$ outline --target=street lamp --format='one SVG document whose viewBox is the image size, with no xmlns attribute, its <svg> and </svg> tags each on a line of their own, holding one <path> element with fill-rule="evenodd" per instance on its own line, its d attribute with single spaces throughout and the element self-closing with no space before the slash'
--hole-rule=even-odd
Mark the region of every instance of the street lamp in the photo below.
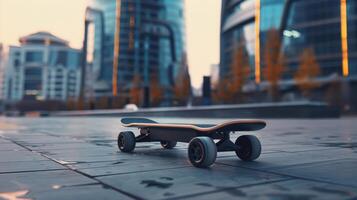
<svg viewBox="0 0 357 200">
<path fill-rule="evenodd" d="M 283 33 L 284 36 L 294 38 L 299 38 L 301 35 L 301 33 L 295 30 L 284 30 Z"/>
</svg>

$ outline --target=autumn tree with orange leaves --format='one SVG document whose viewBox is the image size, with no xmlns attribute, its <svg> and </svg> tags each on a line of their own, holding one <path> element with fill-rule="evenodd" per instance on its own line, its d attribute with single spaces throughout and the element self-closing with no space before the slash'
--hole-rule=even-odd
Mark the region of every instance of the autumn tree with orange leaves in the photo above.
<svg viewBox="0 0 357 200">
<path fill-rule="evenodd" d="M 279 32 L 275 29 L 270 29 L 267 34 L 267 38 L 264 50 L 264 63 L 263 74 L 265 78 L 269 83 L 270 84 L 269 88 L 269 92 L 270 96 L 273 101 L 277 101 L 279 97 L 279 82 L 281 79 L 283 75 L 285 69 L 284 62 L 285 64 L 285 59 L 284 55 L 281 51 L 281 38 Z"/>
<path fill-rule="evenodd" d="M 235 103 L 242 102 L 243 98 L 242 89 L 248 78 L 250 73 L 250 68 L 248 56 L 243 44 L 241 43 L 234 48 L 232 59 L 232 63 L 230 67 L 227 75 L 219 81 L 215 88 L 215 90 L 213 94 L 213 98 L 215 102 L 222 103 Z"/>
<path fill-rule="evenodd" d="M 176 78 L 174 88 L 173 86 L 174 104 L 181 105 L 185 105 L 188 103 L 189 99 L 191 96 L 191 82 L 189 73 L 188 68 L 186 55 L 183 55 L 179 72 Z"/>
<path fill-rule="evenodd" d="M 248 56 L 243 45 L 241 44 L 235 48 L 231 67 L 231 74 L 230 72 L 231 77 L 230 79 L 232 82 L 232 86 L 230 87 L 231 91 L 234 95 L 234 100 L 232 101 L 238 102 L 242 102 L 243 97 L 242 92 L 243 87 L 247 80 L 249 76 L 250 72 L 250 68 Z"/>
<path fill-rule="evenodd" d="M 314 52 L 312 48 L 305 48 L 300 58 L 300 63 L 299 67 L 294 76 L 294 80 L 295 80 L 297 85 L 305 97 L 309 97 L 310 93 L 310 91 L 314 89 L 320 85 L 315 81 L 314 80 L 316 77 L 320 75 L 321 71 L 320 72 L 320 67 L 317 61 L 316 62 L 316 57 Z"/>
<path fill-rule="evenodd" d="M 103 96 L 99 98 L 95 103 L 95 107 L 98 109 L 108 109 L 109 107 L 109 97 L 105 96 Z"/>
<path fill-rule="evenodd" d="M 140 74 L 136 73 L 133 78 L 132 83 L 130 90 L 130 101 L 131 103 L 136 105 L 139 106 L 141 105 L 142 95 L 142 90 L 141 86 L 142 80 L 140 76 Z"/>
<path fill-rule="evenodd" d="M 234 93 L 232 93 L 234 87 L 232 82 L 228 76 L 225 77 L 220 79 L 215 86 L 214 86 L 212 95 L 213 99 L 214 102 L 217 103 L 227 104 L 234 103 Z"/>
<path fill-rule="evenodd" d="M 67 98 L 66 105 L 67 110 L 76 110 L 76 103 L 77 103 L 75 99 L 71 98 L 69 98 L 68 100 Z"/>
<path fill-rule="evenodd" d="M 125 106 L 126 102 L 126 97 L 124 95 L 124 91 L 120 91 L 119 89 L 119 94 L 121 95 L 114 97 L 112 97 L 111 106 L 110 104 L 111 108 L 116 109 L 123 108 Z"/>
<path fill-rule="evenodd" d="M 159 106 L 163 98 L 164 93 L 163 92 L 163 87 L 161 85 L 157 74 L 153 74 L 151 75 L 150 86 L 150 105 L 153 106 Z"/>
</svg>

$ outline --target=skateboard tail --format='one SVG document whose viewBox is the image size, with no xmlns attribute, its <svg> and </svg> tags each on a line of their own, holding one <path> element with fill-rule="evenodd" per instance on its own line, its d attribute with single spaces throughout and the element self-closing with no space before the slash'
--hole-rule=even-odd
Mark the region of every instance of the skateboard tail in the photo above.
<svg viewBox="0 0 357 200">
<path fill-rule="evenodd" d="M 121 121 L 122 124 L 127 125 L 125 124 L 138 123 L 152 123 L 156 124 L 159 123 L 155 121 L 150 119 L 144 118 L 122 118 Z"/>
</svg>

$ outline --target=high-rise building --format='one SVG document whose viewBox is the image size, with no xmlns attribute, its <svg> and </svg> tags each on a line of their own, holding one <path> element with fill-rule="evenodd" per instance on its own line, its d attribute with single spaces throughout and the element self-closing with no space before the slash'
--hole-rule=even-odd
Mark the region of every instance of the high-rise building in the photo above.
<svg viewBox="0 0 357 200">
<path fill-rule="evenodd" d="M 4 96 L 3 97 L 4 83 L 4 68 L 5 64 L 4 66 L 5 61 L 4 48 L 2 43 L 0 43 L 0 101 L 3 100 Z"/>
<path fill-rule="evenodd" d="M 47 32 L 39 32 L 20 38 L 20 46 L 10 46 L 5 75 L 5 99 L 9 101 L 32 100 L 57 100 L 64 101 L 70 98 L 76 99 L 79 95 L 80 85 L 80 62 L 81 52 L 80 50 L 69 47 L 68 42 L 53 35 Z"/>
<path fill-rule="evenodd" d="M 185 54 L 185 37 L 184 14 L 184 5 L 183 0 L 92 0 L 86 11 L 84 52 L 87 54 L 86 61 L 92 65 L 92 71 L 98 82 L 105 83 L 111 95 L 117 95 L 120 91 L 124 91 L 131 87 L 131 83 L 135 74 L 140 75 L 143 86 L 147 86 L 152 75 L 156 76 L 162 86 L 167 87 L 172 85 L 179 70 L 180 64 Z"/>
<path fill-rule="evenodd" d="M 255 0 L 240 1 L 222 0 L 221 23 L 221 33 L 220 66 L 220 77 L 224 77 L 229 71 L 232 60 L 234 48 L 240 43 L 244 43 L 247 54 L 249 58 L 251 68 L 253 69 L 254 65 L 255 49 L 255 27 L 254 23 L 255 15 Z M 253 78 L 254 71 L 255 70 L 251 70 L 252 78 Z"/>
<path fill-rule="evenodd" d="M 300 97 L 294 77 L 300 64 L 302 53 L 308 49 L 315 54 L 316 60 L 320 69 L 320 74 L 313 79 L 319 86 L 316 96 L 325 101 L 324 95 L 335 82 L 343 82 L 344 88 L 350 88 L 349 92 L 343 89 L 344 93 L 352 94 L 353 88 L 357 87 L 357 1 L 351 0 L 233 0 L 222 0 L 221 22 L 220 71 L 220 78 L 224 78 L 229 71 L 232 64 L 233 53 L 237 46 L 242 46 L 249 58 L 250 68 L 250 76 L 245 88 L 252 92 L 259 91 L 266 91 L 268 83 L 263 73 L 266 65 L 266 57 L 269 52 L 266 47 L 275 41 L 268 41 L 268 34 L 274 32 L 278 34 L 277 44 L 281 47 L 277 47 L 284 56 L 285 71 L 279 83 L 281 94 L 292 100 Z M 262 100 L 259 96 L 257 101 Z"/>
<path fill-rule="evenodd" d="M 210 71 L 211 83 L 213 87 L 217 85 L 219 81 L 219 64 L 211 64 Z"/>
<path fill-rule="evenodd" d="M 284 74 L 284 80 L 291 80 L 293 75 L 299 64 L 299 59 L 303 51 L 308 48 L 312 48 L 315 54 L 321 69 L 320 79 L 336 76 L 352 77 L 357 75 L 357 1 L 335 0 L 228 0 L 222 0 L 221 28 L 221 50 L 220 77 L 224 76 L 227 72 L 232 62 L 232 54 L 235 47 L 238 43 L 243 44 L 250 59 L 251 73 L 251 80 L 259 83 L 265 80 L 262 72 L 265 66 L 264 59 L 264 49 L 267 42 L 267 34 L 271 29 L 275 29 L 279 32 L 281 40 L 281 50 L 284 54 L 286 58 L 287 71 Z"/>
<path fill-rule="evenodd" d="M 211 92 L 212 94 L 211 87 L 212 89 L 211 81 L 211 77 L 209 76 L 205 76 L 203 77 L 202 94 L 202 104 L 205 105 L 210 105 L 212 102 L 212 96 Z"/>
</svg>

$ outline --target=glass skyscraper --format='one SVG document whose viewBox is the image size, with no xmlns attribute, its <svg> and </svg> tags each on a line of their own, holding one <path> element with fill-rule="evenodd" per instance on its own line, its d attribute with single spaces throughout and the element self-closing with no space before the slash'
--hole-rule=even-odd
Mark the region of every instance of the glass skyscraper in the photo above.
<svg viewBox="0 0 357 200">
<path fill-rule="evenodd" d="M 221 57 L 220 66 L 220 77 L 224 77 L 228 73 L 232 60 L 234 49 L 239 43 L 243 43 L 245 47 L 246 52 L 249 57 L 251 69 L 251 78 L 254 78 L 254 71 L 255 45 L 255 37 L 254 33 L 255 29 L 254 21 L 255 11 L 255 4 L 254 0 L 244 1 L 226 1 L 222 1 L 221 26 L 221 42 L 220 59 Z"/>
<path fill-rule="evenodd" d="M 357 76 L 357 27 L 357 2 L 353 0 L 241 0 L 222 0 L 221 29 L 221 48 L 220 77 L 224 76 L 228 71 L 232 61 L 232 53 L 235 45 L 239 42 L 243 42 L 246 50 L 250 58 L 251 70 L 251 78 L 252 82 L 260 83 L 264 78 L 261 72 L 264 67 L 263 53 L 267 37 L 267 32 L 271 29 L 275 29 L 280 33 L 281 39 L 281 49 L 286 57 L 287 70 L 284 74 L 283 80 L 291 80 L 294 73 L 298 67 L 300 55 L 305 48 L 312 48 L 316 55 L 317 60 L 321 68 L 320 78 L 326 78 L 333 75 L 345 76 L 349 78 Z M 348 31 L 346 35 L 342 33 L 346 26 Z"/>
<path fill-rule="evenodd" d="M 168 87 L 173 84 L 176 75 L 179 69 L 181 61 L 185 55 L 185 37 L 184 14 L 184 5 L 183 0 L 91 0 L 90 6 L 87 9 L 86 13 L 85 50 L 87 54 L 87 62 L 91 62 L 93 70 L 96 74 L 98 81 L 105 82 L 114 94 L 114 90 L 121 91 L 129 88 L 135 74 L 140 75 L 144 85 L 147 84 L 152 74 L 157 76 L 162 86 Z"/>
</svg>

